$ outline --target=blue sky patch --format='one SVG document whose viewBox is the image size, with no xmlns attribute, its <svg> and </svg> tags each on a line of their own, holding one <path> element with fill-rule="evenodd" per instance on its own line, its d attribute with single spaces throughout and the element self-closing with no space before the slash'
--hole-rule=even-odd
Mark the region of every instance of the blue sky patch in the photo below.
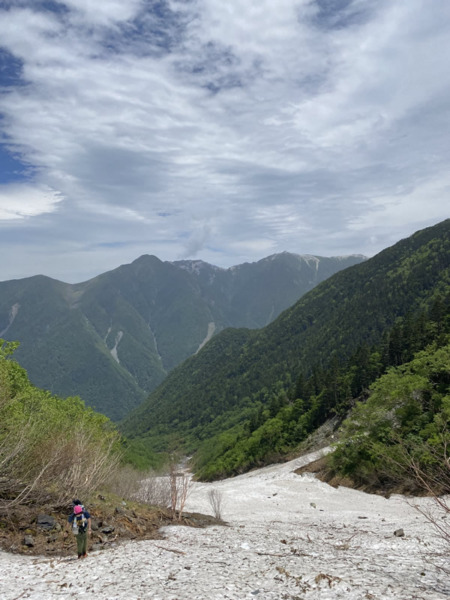
<svg viewBox="0 0 450 600">
<path fill-rule="evenodd" d="M 0 145 L 0 184 L 15 183 L 29 180 L 30 168 L 12 155 L 3 145 Z"/>
<path fill-rule="evenodd" d="M 65 14 L 69 12 L 68 7 L 62 2 L 55 0 L 42 0 L 40 4 L 43 9 L 58 14 Z"/>
<path fill-rule="evenodd" d="M 149 10 L 140 12 L 133 20 L 122 23 L 114 30 L 108 30 L 103 43 L 104 48 L 113 53 L 127 52 L 140 56 L 162 56 L 171 52 L 178 46 L 184 34 L 185 26 L 183 19 L 177 13 L 173 12 L 165 1 L 147 3 Z"/>
<path fill-rule="evenodd" d="M 0 46 L 0 88 L 19 85 L 23 83 L 22 76 L 23 63 L 22 61 Z"/>
<path fill-rule="evenodd" d="M 316 26 L 323 29 L 343 29 L 362 22 L 366 18 L 368 10 L 362 7 L 360 3 L 357 3 L 353 0 L 315 0 L 319 9 L 313 20 Z"/>
</svg>

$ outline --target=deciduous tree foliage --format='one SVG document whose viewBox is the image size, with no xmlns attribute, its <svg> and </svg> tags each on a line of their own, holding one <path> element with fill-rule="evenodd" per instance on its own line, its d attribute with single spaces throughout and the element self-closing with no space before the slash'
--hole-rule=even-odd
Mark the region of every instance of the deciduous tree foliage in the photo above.
<svg viewBox="0 0 450 600">
<path fill-rule="evenodd" d="M 391 377 L 401 382 L 404 395 L 420 393 L 422 381 L 416 372 L 413 378 L 407 369 L 398 367 L 399 356 L 388 351 L 392 344 L 396 345 L 399 338 L 403 339 L 402 354 L 404 361 L 412 359 L 417 348 L 425 348 L 419 355 L 424 365 L 435 365 L 432 355 L 436 351 L 442 360 L 441 388 L 446 377 L 450 380 L 450 360 L 446 362 L 444 348 L 450 332 L 450 302 L 438 297 L 428 310 L 399 319 L 392 331 L 386 333 L 380 345 L 370 348 L 366 346 L 358 348 L 348 361 L 332 360 L 328 369 L 313 367 L 310 377 L 300 374 L 298 380 L 287 393 L 280 388 L 277 394 L 256 405 L 247 420 L 242 413 L 243 423 L 202 443 L 194 459 L 194 464 L 199 477 L 208 480 L 232 475 L 283 457 L 287 453 L 294 450 L 309 434 L 331 417 L 336 416 L 343 418 L 356 403 L 355 422 L 363 424 L 359 427 L 362 447 L 372 442 L 363 431 L 371 422 L 371 413 L 377 414 L 379 400 L 373 389 L 389 387 Z M 417 428 L 426 417 L 415 400 L 402 407 L 405 419 Z M 373 474 L 376 468 L 372 461 L 372 453 L 364 460 L 364 454 L 354 456 L 354 475 L 362 479 L 362 471 Z M 438 327 L 435 304 L 441 305 Z M 351 467 L 342 465 L 343 474 L 350 474 Z M 359 417 L 359 409 L 367 417 L 363 423 Z M 348 453 L 353 456 L 356 447 L 353 443 Z M 338 452 L 334 456 L 338 462 L 344 454 Z M 372 399 L 365 405 L 364 401 L 370 393 Z M 388 419 L 385 423 L 385 431 L 390 431 Z M 432 411 L 438 410 L 432 402 Z M 439 384 L 437 378 L 432 385 Z M 379 447 L 372 452 L 379 452 Z"/>
<path fill-rule="evenodd" d="M 61 506 L 76 495 L 82 496 L 100 486 L 116 466 L 120 458 L 120 439 L 118 433 L 107 417 L 88 409 L 78 397 L 60 398 L 34 386 L 29 382 L 26 371 L 17 364 L 11 357 L 18 343 L 0 341 L 0 511 L 24 502 L 42 501 Z"/>
<path fill-rule="evenodd" d="M 450 493 L 449 461 L 450 427 L 450 343 L 440 347 L 434 343 L 426 349 L 416 354 L 413 360 L 401 366 L 391 368 L 371 385 L 371 393 L 367 402 L 358 404 L 344 424 L 342 438 L 331 458 L 331 464 L 337 472 L 351 476 L 356 482 L 386 487 L 399 484 L 426 489 L 441 493 Z M 421 473 L 422 484 L 417 477 L 417 473 Z M 437 473 L 442 473 L 444 477 L 436 477 Z"/>
<path fill-rule="evenodd" d="M 197 354 L 175 369 L 158 389 L 120 425 L 124 433 L 159 451 L 173 444 L 190 453 L 197 451 L 197 467 L 210 478 L 254 466 L 291 448 L 333 414 L 344 415 L 364 390 L 390 366 L 401 365 L 438 336 L 445 324 L 442 317 L 444 307 L 448 305 L 450 282 L 450 219 L 440 224 L 417 233 L 367 261 L 338 273 L 315 288 L 268 326 L 258 331 L 229 329 L 216 336 Z M 220 459 L 220 468 L 214 469 L 211 463 L 219 460 L 214 446 L 225 432 L 234 439 L 233 444 Z M 260 427 L 269 427 L 270 449 L 263 438 L 256 443 Z M 270 419 L 280 419 L 283 424 L 281 432 L 276 422 L 269 424 Z M 427 313 L 433 304 L 433 319 Z M 439 297 L 441 304 L 434 304 Z"/>
</svg>

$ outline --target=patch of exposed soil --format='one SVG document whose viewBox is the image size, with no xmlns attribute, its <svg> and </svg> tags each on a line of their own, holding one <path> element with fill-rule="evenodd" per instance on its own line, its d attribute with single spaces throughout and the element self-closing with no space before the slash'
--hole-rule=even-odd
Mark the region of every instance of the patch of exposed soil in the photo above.
<svg viewBox="0 0 450 600">
<path fill-rule="evenodd" d="M 104 549 L 127 540 L 159 539 L 162 537 L 159 531 L 162 526 L 174 524 L 201 528 L 211 525 L 225 524 L 210 516 L 193 513 L 184 513 L 181 519 L 173 519 L 170 510 L 134 503 L 113 503 L 99 496 L 94 502 L 86 504 L 92 519 L 92 534 L 89 538 L 88 551 Z M 21 506 L 0 515 L 0 547 L 6 551 L 20 554 L 62 557 L 76 554 L 76 537 L 71 533 L 64 535 L 65 527 L 70 508 L 65 512 L 53 510 L 45 506 Z"/>
<path fill-rule="evenodd" d="M 392 494 L 400 494 L 408 496 L 424 496 L 423 490 L 416 485 L 414 481 L 399 483 L 394 482 L 388 483 L 377 480 L 372 483 L 362 483 L 354 481 L 352 478 L 338 475 L 329 467 L 326 455 L 296 470 L 295 473 L 300 475 L 304 473 L 313 473 L 319 480 L 336 488 L 340 486 L 346 487 L 373 494 L 381 495 L 388 498 Z"/>
</svg>

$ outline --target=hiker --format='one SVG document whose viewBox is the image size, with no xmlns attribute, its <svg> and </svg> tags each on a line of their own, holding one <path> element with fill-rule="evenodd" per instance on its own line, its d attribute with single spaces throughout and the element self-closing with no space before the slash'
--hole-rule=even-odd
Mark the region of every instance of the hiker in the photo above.
<svg viewBox="0 0 450 600">
<path fill-rule="evenodd" d="M 71 524 L 73 533 L 76 534 L 78 558 L 85 558 L 87 555 L 87 546 L 88 534 L 92 534 L 91 527 L 91 517 L 88 511 L 87 511 L 79 500 L 73 500 L 73 511 L 68 518 L 66 525 L 66 531 L 64 537 L 67 537 Z"/>
</svg>

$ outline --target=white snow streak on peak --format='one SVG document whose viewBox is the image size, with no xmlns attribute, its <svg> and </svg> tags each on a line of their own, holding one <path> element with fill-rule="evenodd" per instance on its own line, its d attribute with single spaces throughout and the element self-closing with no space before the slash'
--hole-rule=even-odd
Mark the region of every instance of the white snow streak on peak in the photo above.
<svg viewBox="0 0 450 600">
<path fill-rule="evenodd" d="M 120 364 L 120 361 L 118 355 L 118 347 L 123 336 L 123 331 L 118 331 L 118 332 L 115 339 L 115 343 L 114 347 L 110 350 L 110 352 L 116 362 Z"/>
<path fill-rule="evenodd" d="M 15 303 L 11 308 L 9 315 L 8 325 L 6 327 L 3 331 L 0 331 L 0 337 L 2 337 L 9 329 L 13 323 L 19 311 L 20 305 L 19 303 Z"/>
</svg>

